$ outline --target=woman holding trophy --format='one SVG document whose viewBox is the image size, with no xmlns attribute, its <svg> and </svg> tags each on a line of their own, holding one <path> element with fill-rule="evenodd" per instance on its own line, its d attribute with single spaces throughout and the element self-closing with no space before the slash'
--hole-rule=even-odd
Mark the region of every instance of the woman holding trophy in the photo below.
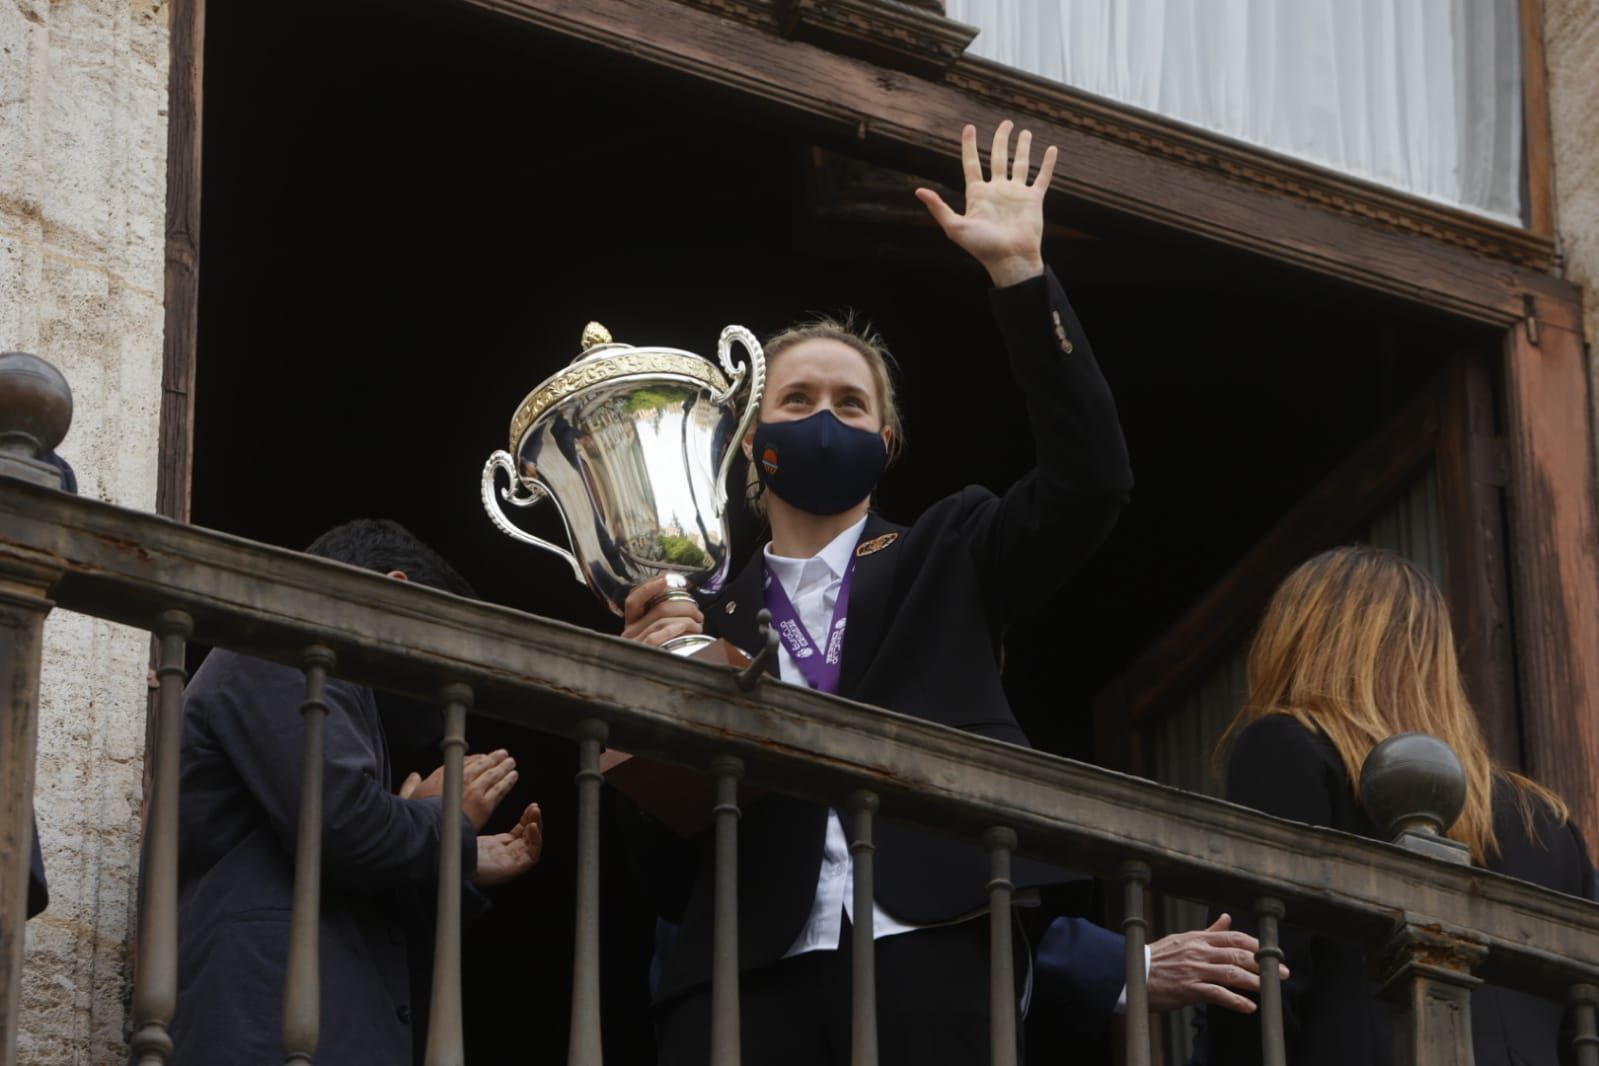
<svg viewBox="0 0 1599 1066">
<path fill-rule="evenodd" d="M 1022 130 L 1010 155 L 1012 124 L 1006 121 L 993 134 L 990 175 L 983 175 L 974 127 L 961 131 L 966 208 L 959 214 L 928 188 L 916 193 L 948 237 L 982 263 L 992 280 L 991 304 L 1035 435 L 1036 466 L 1001 495 L 969 486 L 941 500 L 908 527 L 893 524 L 871 511 L 872 493 L 903 438 L 885 353 L 878 341 L 828 320 L 795 327 L 765 345 L 768 377 L 757 423 L 741 445 L 752 466 L 752 493 L 770 521 L 771 541 L 704 609 L 665 594 L 665 579 L 646 581 L 627 599 L 624 635 L 656 646 L 701 630 L 749 650 L 759 646 L 756 613 L 767 607 L 781 638 L 777 665 L 781 679 L 1025 746 L 1026 742 L 1004 695 L 997 659 L 1002 636 L 1013 615 L 1048 600 L 1107 536 L 1133 484 L 1128 456 L 1112 396 L 1061 286 L 1042 261 L 1043 203 L 1058 152 L 1050 146 L 1030 183 L 1031 134 Z M 744 1058 L 760 1065 L 846 1062 L 849 1054 L 851 873 L 845 818 L 821 805 L 774 794 L 749 806 L 739 838 Z M 875 933 L 882 1063 L 929 1066 L 988 1062 L 988 922 L 982 919 L 988 870 L 982 849 L 891 823 L 877 825 Z M 708 1058 L 712 911 L 710 848 L 700 861 L 665 862 L 652 873 L 668 898 L 682 931 L 658 982 L 662 1064 L 703 1064 Z M 1018 881 L 1037 883 L 1058 872 L 1018 862 Z"/>
</svg>

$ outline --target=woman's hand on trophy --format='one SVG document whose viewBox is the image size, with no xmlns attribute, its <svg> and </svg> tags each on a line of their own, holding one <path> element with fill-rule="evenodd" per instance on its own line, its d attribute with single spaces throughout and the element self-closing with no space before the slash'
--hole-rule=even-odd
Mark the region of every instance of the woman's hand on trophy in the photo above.
<svg viewBox="0 0 1599 1066">
<path fill-rule="evenodd" d="M 1058 152 L 1052 145 L 1044 153 L 1035 180 L 1028 184 L 1032 136 L 1025 128 L 1017 138 L 1015 156 L 1011 159 L 1008 147 L 1013 123 L 1007 119 L 996 129 L 992 143 L 989 178 L 985 181 L 978 153 L 976 127 L 967 124 L 961 133 L 961 153 L 966 186 L 965 214 L 956 214 L 934 190 L 917 188 L 916 194 L 948 237 L 978 260 L 987 270 L 996 286 L 1012 285 L 1042 273 L 1043 198 L 1049 186 Z"/>
<path fill-rule="evenodd" d="M 687 599 L 668 596 L 674 587 L 668 580 L 668 575 L 661 575 L 643 582 L 630 592 L 624 604 L 624 622 L 623 637 L 658 647 L 678 637 L 703 632 L 704 617 L 697 604 Z"/>
</svg>

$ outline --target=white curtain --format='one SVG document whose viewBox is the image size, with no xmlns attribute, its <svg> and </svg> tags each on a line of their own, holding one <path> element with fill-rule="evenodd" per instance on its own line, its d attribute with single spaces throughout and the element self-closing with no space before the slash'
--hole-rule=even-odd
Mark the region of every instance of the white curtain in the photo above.
<svg viewBox="0 0 1599 1066">
<path fill-rule="evenodd" d="M 1523 218 L 1520 44 L 1515 0 L 947 0 L 948 16 L 981 29 L 970 52 L 1074 87 L 1366 179 L 1516 224 Z"/>
</svg>

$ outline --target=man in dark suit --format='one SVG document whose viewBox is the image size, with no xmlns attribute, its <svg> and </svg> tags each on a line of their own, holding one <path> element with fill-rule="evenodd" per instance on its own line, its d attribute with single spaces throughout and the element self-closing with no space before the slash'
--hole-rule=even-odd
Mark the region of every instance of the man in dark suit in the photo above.
<svg viewBox="0 0 1599 1066">
<path fill-rule="evenodd" d="M 282 1011 L 299 799 L 305 677 L 302 671 L 218 649 L 210 654 L 185 692 L 181 798 L 179 999 L 172 1028 L 177 1066 L 254 1066 L 282 1060 Z M 320 951 L 321 1032 L 316 1061 L 349 1066 L 397 1066 L 413 1058 L 413 1023 L 421 1023 L 428 1006 L 413 1001 L 408 942 L 431 920 L 431 895 L 436 887 L 442 829 L 441 776 L 408 780 L 400 796 L 390 791 L 390 758 L 376 694 L 369 688 L 330 678 L 326 690 Z M 462 875 L 479 886 L 502 883 L 528 872 L 539 858 L 543 837 L 538 807 L 531 804 L 512 833 L 482 838 L 476 834 L 516 780 L 512 762 L 501 752 L 471 759 L 463 790 Z M 464 594 L 471 591 L 446 563 L 395 523 L 363 521 L 337 528 L 314 542 L 309 552 Z M 469 888 L 468 908 L 482 902 Z"/>
</svg>

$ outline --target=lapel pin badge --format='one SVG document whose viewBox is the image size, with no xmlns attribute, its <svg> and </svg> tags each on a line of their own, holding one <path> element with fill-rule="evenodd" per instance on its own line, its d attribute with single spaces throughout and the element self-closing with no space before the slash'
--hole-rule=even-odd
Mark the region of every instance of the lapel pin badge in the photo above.
<svg viewBox="0 0 1599 1066">
<path fill-rule="evenodd" d="M 866 557 L 884 549 L 891 545 L 899 538 L 900 534 L 896 532 L 892 532 L 877 537 L 863 543 L 858 546 L 855 553 L 857 557 Z"/>
</svg>

